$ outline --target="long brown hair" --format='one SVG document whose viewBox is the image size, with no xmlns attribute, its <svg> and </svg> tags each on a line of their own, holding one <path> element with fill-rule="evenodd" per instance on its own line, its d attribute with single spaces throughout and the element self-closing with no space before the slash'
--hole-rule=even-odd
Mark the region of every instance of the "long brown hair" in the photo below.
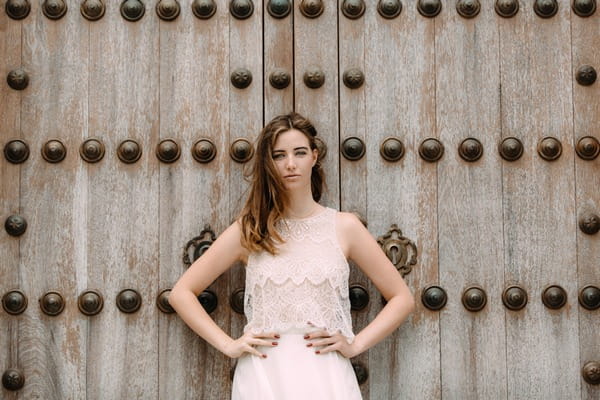
<svg viewBox="0 0 600 400">
<path fill-rule="evenodd" d="M 251 180 L 248 197 L 240 215 L 242 237 L 241 241 L 243 246 L 252 252 L 264 250 L 272 254 L 277 254 L 276 244 L 284 242 L 275 229 L 276 223 L 281 220 L 289 201 L 284 183 L 279 176 L 272 157 L 272 150 L 279 135 L 293 129 L 300 131 L 308 138 L 309 144 L 311 150 L 317 149 L 316 137 L 317 131 L 313 125 L 308 119 L 297 113 L 293 112 L 273 118 L 262 130 L 255 145 L 256 150 L 253 163 L 248 175 Z M 311 185 L 313 200 L 319 201 L 323 192 L 324 183 L 324 175 L 319 159 L 311 171 Z"/>
</svg>

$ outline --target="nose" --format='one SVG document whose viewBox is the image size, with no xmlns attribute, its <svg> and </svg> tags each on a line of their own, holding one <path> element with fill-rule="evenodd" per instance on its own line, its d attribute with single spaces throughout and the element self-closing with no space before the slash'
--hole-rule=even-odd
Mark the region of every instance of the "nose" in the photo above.
<svg viewBox="0 0 600 400">
<path fill-rule="evenodd" d="M 290 170 L 293 170 L 295 167 L 295 161 L 293 156 L 288 156 L 286 160 L 286 168 Z"/>
</svg>

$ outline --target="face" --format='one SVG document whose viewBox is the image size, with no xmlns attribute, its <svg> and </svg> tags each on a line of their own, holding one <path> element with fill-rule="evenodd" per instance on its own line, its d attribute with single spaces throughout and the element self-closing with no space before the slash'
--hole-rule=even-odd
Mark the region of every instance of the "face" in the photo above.
<svg viewBox="0 0 600 400">
<path fill-rule="evenodd" d="M 285 185 L 290 190 L 301 188 L 310 190 L 312 169 L 317 160 L 317 150 L 311 150 L 308 138 L 300 131 L 293 129 L 278 135 L 272 150 L 272 158 L 277 170 Z"/>
</svg>

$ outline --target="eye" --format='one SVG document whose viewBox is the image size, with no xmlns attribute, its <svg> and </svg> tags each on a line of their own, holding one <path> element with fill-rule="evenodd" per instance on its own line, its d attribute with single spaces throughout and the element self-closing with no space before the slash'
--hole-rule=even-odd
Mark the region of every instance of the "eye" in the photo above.
<svg viewBox="0 0 600 400">
<path fill-rule="evenodd" d="M 272 154 L 272 159 L 277 160 L 283 158 L 284 155 L 282 153 L 278 153 L 273 155 Z"/>
<path fill-rule="evenodd" d="M 307 154 L 307 151 L 305 150 L 300 150 L 296 152 L 296 155 L 303 156 Z"/>
</svg>

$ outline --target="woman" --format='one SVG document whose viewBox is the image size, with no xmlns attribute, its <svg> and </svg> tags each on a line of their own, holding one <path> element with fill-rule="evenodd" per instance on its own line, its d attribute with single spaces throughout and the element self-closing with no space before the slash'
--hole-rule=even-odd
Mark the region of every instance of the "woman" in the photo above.
<svg viewBox="0 0 600 400">
<path fill-rule="evenodd" d="M 232 390 L 232 400 L 361 399 L 360 391 L 349 360 L 373 346 L 395 330 L 414 308 L 414 300 L 406 284 L 365 227 L 353 214 L 336 211 L 319 205 L 324 182 L 315 139 L 317 133 L 310 121 L 295 112 L 275 118 L 264 127 L 258 139 L 249 196 L 239 219 L 225 230 L 204 255 L 194 262 L 172 289 L 169 302 L 191 329 L 227 356 L 238 359 Z M 203 309 L 195 297 L 239 259 L 246 264 L 245 314 L 249 321 L 241 337 L 234 339 L 221 330 Z M 352 259 L 374 283 L 387 302 L 376 318 L 355 336 L 352 331 L 348 290 L 348 259 Z"/>
</svg>

